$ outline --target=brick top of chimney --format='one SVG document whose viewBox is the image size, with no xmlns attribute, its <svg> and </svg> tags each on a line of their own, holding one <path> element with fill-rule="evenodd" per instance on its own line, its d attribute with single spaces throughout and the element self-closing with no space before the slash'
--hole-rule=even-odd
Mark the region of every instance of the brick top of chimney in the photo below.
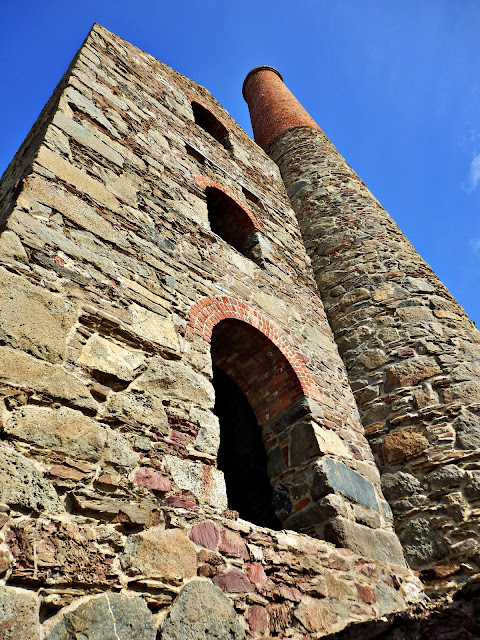
<svg viewBox="0 0 480 640">
<path fill-rule="evenodd" d="M 242 92 L 249 108 L 255 141 L 265 150 L 270 141 L 278 135 L 289 129 L 300 126 L 307 126 L 320 130 L 319 127 L 286 86 L 280 73 L 271 66 L 258 66 L 248 73 L 243 84 Z"/>
</svg>

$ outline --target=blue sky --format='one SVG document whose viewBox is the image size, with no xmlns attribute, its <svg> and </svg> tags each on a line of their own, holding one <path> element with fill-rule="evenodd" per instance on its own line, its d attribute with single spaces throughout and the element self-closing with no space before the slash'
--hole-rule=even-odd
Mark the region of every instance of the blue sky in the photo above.
<svg viewBox="0 0 480 640">
<path fill-rule="evenodd" d="M 0 174 L 4 171 L 92 25 L 96 21 L 206 87 L 250 134 L 247 108 L 240 93 L 245 74 L 260 63 L 278 67 L 288 85 L 463 306 L 480 327 L 480 84 L 480 2 L 476 0 L 275 0 L 206 0 L 200 2 L 163 0 L 104 0 L 75 2 L 51 0 L 25 0 L 20 4 L 3 2 L 0 29 Z"/>
</svg>

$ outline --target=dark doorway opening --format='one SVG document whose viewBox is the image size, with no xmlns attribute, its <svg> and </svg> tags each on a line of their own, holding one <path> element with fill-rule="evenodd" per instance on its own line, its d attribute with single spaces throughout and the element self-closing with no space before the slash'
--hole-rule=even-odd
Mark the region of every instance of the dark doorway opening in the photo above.
<svg viewBox="0 0 480 640">
<path fill-rule="evenodd" d="M 226 373 L 214 365 L 213 370 L 213 382 L 216 398 L 214 412 L 220 421 L 220 446 L 218 454 L 218 467 L 223 471 L 225 478 L 229 507 L 237 511 L 242 518 L 256 525 L 281 530 L 281 524 L 275 514 L 272 504 L 273 491 L 267 473 L 267 456 L 261 436 L 261 431 L 252 408 L 240 389 Z"/>
</svg>

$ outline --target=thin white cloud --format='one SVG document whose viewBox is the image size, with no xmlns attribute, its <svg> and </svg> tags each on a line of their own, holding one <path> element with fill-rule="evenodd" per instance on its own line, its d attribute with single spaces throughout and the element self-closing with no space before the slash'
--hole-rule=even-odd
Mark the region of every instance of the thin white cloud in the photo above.
<svg viewBox="0 0 480 640">
<path fill-rule="evenodd" d="M 474 238 L 470 240 L 469 244 L 473 252 L 473 253 L 478 254 L 480 255 L 480 238 Z"/>
<path fill-rule="evenodd" d="M 477 188 L 480 183 L 480 153 L 474 156 L 471 162 L 469 172 L 468 178 L 465 187 L 464 185 L 464 190 L 468 193 L 472 192 Z"/>
</svg>

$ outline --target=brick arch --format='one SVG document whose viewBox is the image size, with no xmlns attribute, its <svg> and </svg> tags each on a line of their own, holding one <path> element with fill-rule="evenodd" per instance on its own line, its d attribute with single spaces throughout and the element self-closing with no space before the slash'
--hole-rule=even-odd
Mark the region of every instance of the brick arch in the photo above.
<svg viewBox="0 0 480 640">
<path fill-rule="evenodd" d="M 188 318 L 188 326 L 191 332 L 200 336 L 207 342 L 211 342 L 213 329 L 221 320 L 232 319 L 237 320 L 245 323 L 256 329 L 272 342 L 285 358 L 295 374 L 303 394 L 307 397 L 319 399 L 319 391 L 309 371 L 305 365 L 307 359 L 290 345 L 281 331 L 259 313 L 248 305 L 231 297 L 224 296 L 220 297 L 210 297 L 204 298 L 191 307 Z"/>
<path fill-rule="evenodd" d="M 253 228 L 263 233 L 263 229 L 253 213 L 232 193 L 230 189 L 207 177 L 203 176 L 195 176 L 195 183 L 205 192 L 208 188 L 215 189 L 221 192 L 235 203 L 243 212 L 247 217 L 252 225 Z"/>
</svg>

